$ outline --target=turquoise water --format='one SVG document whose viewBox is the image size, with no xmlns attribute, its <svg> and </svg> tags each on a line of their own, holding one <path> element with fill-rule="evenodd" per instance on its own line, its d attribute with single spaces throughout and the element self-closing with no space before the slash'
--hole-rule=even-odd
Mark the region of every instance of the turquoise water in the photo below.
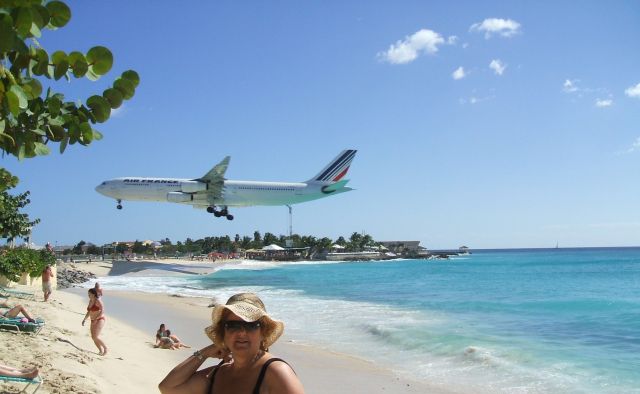
<svg viewBox="0 0 640 394">
<path fill-rule="evenodd" d="M 287 336 L 297 341 L 353 354 L 390 367 L 400 374 L 464 392 L 485 393 L 640 393 L 640 248 L 590 248 L 580 249 L 482 251 L 448 260 L 398 260 L 385 262 L 315 263 L 275 265 L 263 264 L 228 267 L 208 276 L 174 280 L 166 291 L 215 296 L 221 301 L 238 290 L 259 292 L 273 316 L 285 321 Z"/>
</svg>

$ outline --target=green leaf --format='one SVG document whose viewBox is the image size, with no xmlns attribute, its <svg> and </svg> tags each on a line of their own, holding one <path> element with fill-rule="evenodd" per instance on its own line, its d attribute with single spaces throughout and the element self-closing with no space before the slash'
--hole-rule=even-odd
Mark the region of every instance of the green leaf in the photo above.
<svg viewBox="0 0 640 394">
<path fill-rule="evenodd" d="M 113 88 L 109 88 L 103 92 L 103 96 L 109 103 L 111 108 L 114 109 L 120 107 L 123 101 L 123 97 L 122 93 L 118 90 Z"/>
<path fill-rule="evenodd" d="M 69 138 L 65 133 L 65 137 L 61 140 L 59 147 L 59 150 L 61 154 L 64 153 L 64 152 L 66 148 L 68 143 Z"/>
<path fill-rule="evenodd" d="M 37 37 L 40 38 L 41 36 L 41 31 L 37 24 L 34 22 L 32 24 L 29 32 L 31 36 Z"/>
<path fill-rule="evenodd" d="M 82 137 L 82 139 L 81 144 L 86 145 L 92 142 L 93 138 L 93 131 L 90 124 L 87 122 L 80 124 L 80 129 Z"/>
<path fill-rule="evenodd" d="M 24 89 L 27 95 L 27 98 L 30 100 L 37 98 L 41 95 L 42 91 L 42 86 L 40 82 L 36 79 L 28 79 L 26 83 L 23 85 L 23 89 Z"/>
<path fill-rule="evenodd" d="M 24 159 L 25 155 L 25 145 L 21 145 L 18 150 L 18 158 L 20 161 Z"/>
<path fill-rule="evenodd" d="M 49 64 L 49 57 L 46 51 L 42 49 L 36 49 L 36 61 L 31 67 L 33 74 L 38 75 L 44 75 L 47 71 Z"/>
<path fill-rule="evenodd" d="M 15 27 L 18 33 L 21 37 L 26 38 L 30 32 L 33 21 L 31 9 L 26 7 L 19 7 L 17 13 L 17 17 L 15 21 Z"/>
<path fill-rule="evenodd" d="M 111 52 L 107 47 L 97 46 L 90 49 L 87 54 L 86 58 L 90 65 L 90 70 L 94 73 L 99 76 L 106 74 L 111 68 L 113 64 L 113 56 Z"/>
<path fill-rule="evenodd" d="M 93 140 L 101 140 L 103 138 L 103 134 L 101 133 L 97 130 L 93 129 Z"/>
<path fill-rule="evenodd" d="M 128 70 L 123 73 L 121 77 L 128 80 L 133 83 L 134 88 L 138 86 L 139 84 L 140 79 L 138 73 L 133 70 Z"/>
<path fill-rule="evenodd" d="M 4 16 L 0 16 L 0 53 L 8 52 L 14 48 L 15 42 L 17 40 L 17 36 L 13 28 L 10 16 L 6 15 Z"/>
<path fill-rule="evenodd" d="M 73 51 L 68 55 L 67 60 L 73 71 L 74 77 L 79 78 L 84 77 L 88 70 L 88 65 L 85 56 L 81 52 Z"/>
<path fill-rule="evenodd" d="M 50 149 L 44 144 L 39 142 L 35 142 L 35 148 L 34 150 L 36 155 L 38 155 L 42 156 L 47 155 L 50 153 Z"/>
<path fill-rule="evenodd" d="M 109 118 L 111 110 L 109 102 L 101 96 L 95 95 L 90 97 L 87 101 L 87 105 L 91 110 L 96 119 L 96 121 L 100 123 L 105 122 Z"/>
<path fill-rule="evenodd" d="M 60 126 L 53 125 L 49 125 L 49 131 L 50 139 L 56 142 L 62 141 L 66 136 L 66 134 L 64 128 Z"/>
<path fill-rule="evenodd" d="M 47 105 L 51 117 L 56 117 L 59 115 L 61 106 L 62 106 L 62 102 L 56 97 L 53 97 L 48 100 Z"/>
<path fill-rule="evenodd" d="M 34 133 L 42 136 L 46 136 L 46 132 L 45 131 L 38 128 L 36 128 L 32 130 L 33 132 Z"/>
<path fill-rule="evenodd" d="M 39 30 L 45 27 L 49 23 L 50 17 L 49 10 L 48 12 L 47 8 L 39 4 L 35 4 L 32 8 L 32 13 L 33 21 L 36 25 Z"/>
<path fill-rule="evenodd" d="M 28 102 L 27 97 L 23 89 L 18 85 L 13 85 L 12 84 L 8 93 L 12 92 L 17 96 L 18 100 L 18 104 L 20 109 L 26 109 L 28 106 Z"/>
<path fill-rule="evenodd" d="M 11 141 L 11 145 L 15 145 L 15 141 L 10 135 L 0 132 L 0 138 L 4 138 Z"/>
<path fill-rule="evenodd" d="M 125 99 L 129 99 L 133 96 L 135 91 L 135 87 L 132 82 L 127 79 L 119 78 L 114 83 L 114 88 L 120 91 Z"/>
<path fill-rule="evenodd" d="M 4 132 L 5 128 L 5 121 L 4 119 L 0 119 L 0 133 L 3 132 Z"/>
<path fill-rule="evenodd" d="M 19 100 L 17 96 L 14 92 L 8 91 L 5 95 L 10 112 L 12 113 L 14 117 L 18 116 L 20 112 L 19 104 Z"/>
<path fill-rule="evenodd" d="M 69 64 L 67 56 L 64 51 L 57 51 L 52 54 L 51 58 L 54 65 L 54 80 L 58 80 L 64 75 L 65 75 L 69 68 Z"/>
<path fill-rule="evenodd" d="M 59 1 L 53 1 L 46 4 L 45 6 L 48 11 L 50 15 L 50 19 L 49 24 L 54 28 L 59 28 L 65 26 L 71 18 L 71 12 L 67 5 Z"/>
</svg>

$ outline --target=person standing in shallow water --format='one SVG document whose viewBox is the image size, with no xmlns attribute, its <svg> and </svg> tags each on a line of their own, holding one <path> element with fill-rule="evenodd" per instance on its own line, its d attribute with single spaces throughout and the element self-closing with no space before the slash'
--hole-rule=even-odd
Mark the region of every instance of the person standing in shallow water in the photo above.
<svg viewBox="0 0 640 394">
<path fill-rule="evenodd" d="M 97 292 L 94 288 L 88 289 L 89 302 L 85 316 L 82 322 L 83 327 L 88 317 L 91 321 L 90 328 L 91 336 L 99 351 L 99 355 L 107 355 L 107 348 L 103 341 L 99 337 L 100 334 L 106 322 L 103 305 L 98 296 Z"/>
<path fill-rule="evenodd" d="M 217 305 L 212 312 L 212 325 L 205 329 L 206 334 L 214 343 L 199 350 L 172 370 L 159 385 L 160 392 L 164 394 L 201 393 L 229 394 L 244 393 L 294 394 L 304 394 L 304 388 L 292 368 L 285 361 L 275 357 L 269 353 L 269 348 L 284 332 L 284 323 L 273 319 L 267 314 L 265 306 L 255 294 L 241 293 L 231 297 L 225 305 Z M 223 359 L 218 365 L 197 371 L 208 357 Z"/>
</svg>

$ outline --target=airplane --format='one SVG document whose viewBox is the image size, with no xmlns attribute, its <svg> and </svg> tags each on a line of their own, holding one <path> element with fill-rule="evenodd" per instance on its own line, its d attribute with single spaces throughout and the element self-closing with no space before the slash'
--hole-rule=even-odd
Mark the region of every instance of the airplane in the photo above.
<svg viewBox="0 0 640 394">
<path fill-rule="evenodd" d="M 193 179 L 125 177 L 111 179 L 103 182 L 94 189 L 99 193 L 117 200 L 117 209 L 122 209 L 122 200 L 168 202 L 191 205 L 195 208 L 205 209 L 216 217 L 224 217 L 228 220 L 233 220 L 234 216 L 229 213 L 229 207 L 268 206 L 290 205 L 318 199 L 354 190 L 345 186 L 349 180 L 344 179 L 355 156 L 357 150 L 348 149 L 343 151 L 316 175 L 305 182 L 272 182 L 229 180 L 224 177 L 231 158 L 227 156 L 202 177 Z"/>
</svg>

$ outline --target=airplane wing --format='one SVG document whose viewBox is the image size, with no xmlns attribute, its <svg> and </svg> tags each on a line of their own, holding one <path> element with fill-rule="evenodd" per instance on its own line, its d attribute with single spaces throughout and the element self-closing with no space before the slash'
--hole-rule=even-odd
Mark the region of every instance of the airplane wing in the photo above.
<svg viewBox="0 0 640 394">
<path fill-rule="evenodd" d="M 222 198 L 225 178 L 224 177 L 226 171 L 230 160 L 230 156 L 226 156 L 222 161 L 215 166 L 207 173 L 202 177 L 195 180 L 209 184 L 208 185 L 208 190 L 196 193 L 201 195 L 206 194 L 207 201 L 211 204 L 217 204 Z"/>
</svg>

